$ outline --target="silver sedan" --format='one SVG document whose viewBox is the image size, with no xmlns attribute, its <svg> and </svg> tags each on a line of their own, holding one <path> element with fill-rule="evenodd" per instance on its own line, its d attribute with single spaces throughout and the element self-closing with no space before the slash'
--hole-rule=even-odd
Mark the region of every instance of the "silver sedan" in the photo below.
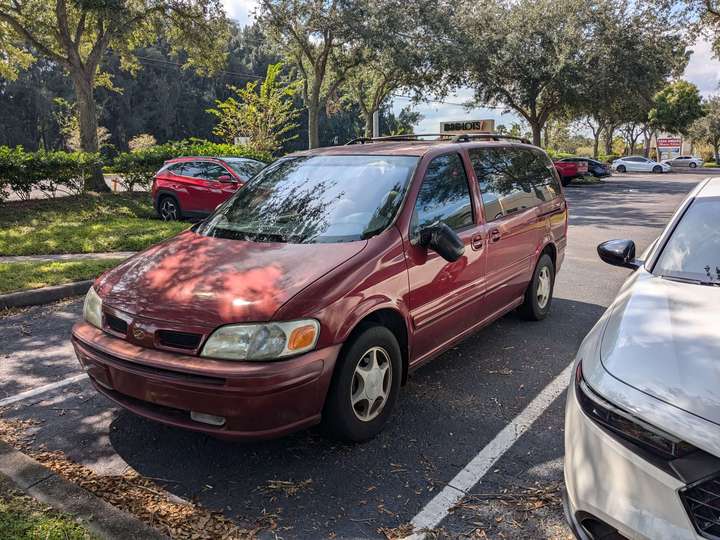
<svg viewBox="0 0 720 540">
<path fill-rule="evenodd" d="M 679 167 L 702 168 L 704 163 L 703 159 L 698 157 L 690 156 L 684 155 L 686 156 L 680 156 L 670 159 L 664 160 L 661 162 L 675 168 Z"/>
</svg>

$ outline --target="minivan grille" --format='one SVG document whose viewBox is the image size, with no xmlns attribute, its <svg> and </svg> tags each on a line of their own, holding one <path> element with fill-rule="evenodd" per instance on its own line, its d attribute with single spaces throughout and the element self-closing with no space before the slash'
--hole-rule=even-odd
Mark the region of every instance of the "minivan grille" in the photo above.
<svg viewBox="0 0 720 540">
<path fill-rule="evenodd" d="M 199 334 L 162 330 L 158 330 L 156 334 L 157 342 L 164 347 L 189 350 L 196 350 L 199 346 L 203 336 Z"/>
<path fill-rule="evenodd" d="M 683 492 L 683 497 L 687 511 L 696 528 L 705 538 L 714 539 L 720 539 L 720 478 L 713 477 L 689 488 Z"/>
<path fill-rule="evenodd" d="M 127 322 L 119 318 L 109 314 L 105 312 L 105 322 L 109 329 L 119 334 L 126 335 L 127 333 L 128 326 Z"/>
</svg>

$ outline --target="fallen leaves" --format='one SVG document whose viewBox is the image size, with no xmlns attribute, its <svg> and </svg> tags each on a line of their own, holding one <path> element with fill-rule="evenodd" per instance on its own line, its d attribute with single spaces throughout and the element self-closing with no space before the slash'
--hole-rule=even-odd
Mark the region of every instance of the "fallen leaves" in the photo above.
<svg viewBox="0 0 720 540">
<path fill-rule="evenodd" d="M 312 483 L 311 478 L 306 480 L 297 482 L 280 480 L 271 480 L 267 481 L 266 486 L 261 490 L 267 493 L 275 494 L 277 493 L 281 493 L 288 497 L 292 497 L 299 493 L 308 489 Z"/>
<path fill-rule="evenodd" d="M 386 527 L 382 527 L 377 530 L 377 532 L 383 535 L 388 540 L 400 540 L 409 536 L 413 533 L 414 529 L 413 525 L 410 523 L 404 523 L 399 526 L 394 528 Z"/>
</svg>

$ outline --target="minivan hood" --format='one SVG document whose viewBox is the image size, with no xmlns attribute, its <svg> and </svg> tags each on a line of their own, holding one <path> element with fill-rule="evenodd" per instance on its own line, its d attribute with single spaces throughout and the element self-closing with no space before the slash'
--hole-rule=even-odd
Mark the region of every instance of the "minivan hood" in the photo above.
<svg viewBox="0 0 720 540">
<path fill-rule="evenodd" d="M 212 327 L 235 322 L 268 321 L 280 307 L 302 289 L 361 251 L 367 245 L 366 241 L 326 244 L 305 244 L 263 243 L 206 237 L 188 231 L 136 255 L 101 277 L 96 285 L 104 304 L 132 315 L 182 325 Z"/>
<path fill-rule="evenodd" d="M 647 394 L 709 421 L 720 424 L 720 329 L 717 312 L 720 301 L 720 287 L 715 287 L 681 283 L 654 276 L 641 268 L 623 290 L 615 303 L 602 339 L 601 350 L 602 364 L 609 373 L 623 382 Z"/>
</svg>

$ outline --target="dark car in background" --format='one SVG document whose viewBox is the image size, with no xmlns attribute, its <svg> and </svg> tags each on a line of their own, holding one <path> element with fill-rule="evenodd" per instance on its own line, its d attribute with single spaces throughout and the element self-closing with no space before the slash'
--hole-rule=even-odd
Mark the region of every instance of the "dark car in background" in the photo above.
<svg viewBox="0 0 720 540">
<path fill-rule="evenodd" d="M 188 217 L 205 217 L 266 166 L 263 162 L 249 158 L 227 157 L 182 157 L 167 161 L 156 174 L 151 190 L 154 206 L 159 216 L 164 220 L 176 220 Z"/>
<path fill-rule="evenodd" d="M 570 157 L 559 160 L 559 162 L 574 163 L 586 163 L 589 173 L 598 178 L 610 176 L 612 174 L 610 166 L 592 158 L 582 157 Z"/>
</svg>

